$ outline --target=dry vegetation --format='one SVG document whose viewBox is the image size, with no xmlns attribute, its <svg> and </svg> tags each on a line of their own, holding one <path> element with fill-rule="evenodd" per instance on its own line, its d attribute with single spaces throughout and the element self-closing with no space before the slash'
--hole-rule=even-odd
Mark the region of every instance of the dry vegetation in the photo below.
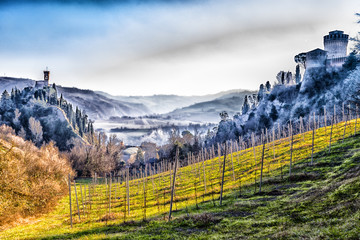
<svg viewBox="0 0 360 240">
<path fill-rule="evenodd" d="M 67 189 L 66 175 L 72 171 L 66 159 L 60 155 L 59 151 L 52 142 L 43 146 L 39 149 L 33 143 L 16 136 L 14 130 L 2 124 L 0 127 L 0 227 L 25 217 L 32 216 L 42 212 L 48 211 L 53 206 L 57 199 L 65 194 Z"/>
</svg>

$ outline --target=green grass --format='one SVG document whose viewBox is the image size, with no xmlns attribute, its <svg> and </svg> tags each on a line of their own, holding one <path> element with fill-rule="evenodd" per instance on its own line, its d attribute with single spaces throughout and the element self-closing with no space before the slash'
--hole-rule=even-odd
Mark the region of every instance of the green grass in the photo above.
<svg viewBox="0 0 360 240">
<path fill-rule="evenodd" d="M 225 197 L 223 206 L 219 206 L 219 183 L 220 179 L 219 162 L 217 158 L 206 161 L 205 167 L 207 186 L 207 191 L 205 195 L 203 168 L 202 162 L 181 169 L 177 179 L 175 212 L 172 222 L 164 221 L 163 217 L 168 213 L 170 194 L 170 180 L 168 171 L 147 179 L 147 221 L 143 221 L 143 182 L 131 181 L 131 214 L 124 216 L 124 203 L 125 190 L 124 185 L 117 184 L 117 193 L 120 199 L 112 199 L 112 219 L 106 222 L 108 201 L 106 197 L 106 187 L 102 184 L 97 185 L 92 200 L 92 210 L 85 206 L 86 214 L 79 222 L 76 210 L 76 203 L 72 200 L 74 227 L 70 228 L 68 198 L 63 198 L 53 212 L 40 218 L 36 223 L 18 226 L 0 233 L 0 238 L 23 239 L 150 239 L 229 239 L 252 238 L 295 239 L 303 238 L 322 239 L 360 239 L 360 204 L 359 200 L 360 188 L 360 145 L 359 136 L 351 137 L 354 132 L 354 122 L 347 126 L 347 137 L 342 144 L 343 123 L 336 125 L 333 135 L 334 141 L 331 154 L 328 153 L 328 138 L 330 128 L 317 130 L 315 141 L 316 146 L 313 166 L 309 164 L 311 153 L 311 132 L 294 137 L 294 146 L 292 176 L 288 176 L 289 146 L 289 139 L 281 139 L 275 143 L 275 156 L 274 160 L 272 144 L 266 145 L 264 168 L 265 177 L 262 193 L 254 192 L 256 186 L 257 191 L 260 171 L 261 147 L 256 147 L 257 164 L 254 163 L 253 150 L 249 149 L 233 154 L 233 164 L 229 154 L 225 179 Z M 197 189 L 198 208 L 195 203 L 195 185 Z M 241 196 L 239 185 L 241 179 L 242 186 Z M 112 196 L 116 191 L 112 187 Z M 257 179 L 256 185 L 254 184 L 255 175 Z M 212 199 L 213 195 L 215 200 L 215 207 Z M 163 202 L 165 190 L 165 206 Z M 232 179 L 235 172 L 235 181 Z"/>
</svg>

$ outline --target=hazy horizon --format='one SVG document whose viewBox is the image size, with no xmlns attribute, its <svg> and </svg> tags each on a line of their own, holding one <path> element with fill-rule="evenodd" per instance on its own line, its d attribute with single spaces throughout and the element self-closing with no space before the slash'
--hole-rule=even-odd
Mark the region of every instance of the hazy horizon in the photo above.
<svg viewBox="0 0 360 240">
<path fill-rule="evenodd" d="M 212 0 L 186 1 L 93 1 L 29 1 L 0 1 L 0 29 L 2 38 L 0 42 L 0 76 L 19 77 L 42 80 L 42 72 L 47 65 L 51 72 L 50 81 L 59 85 L 106 92 L 113 95 L 130 96 L 170 95 L 195 96 L 211 94 L 234 89 L 242 89 L 257 90 L 259 85 L 267 81 L 274 82 L 276 74 L 281 70 L 295 71 L 294 56 L 301 52 L 323 47 L 322 39 L 329 31 L 340 29 L 354 38 L 358 31 L 354 14 L 360 11 L 360 3 L 354 0 L 340 1 L 335 0 L 305 1 L 225 0 L 220 2 Z"/>
</svg>

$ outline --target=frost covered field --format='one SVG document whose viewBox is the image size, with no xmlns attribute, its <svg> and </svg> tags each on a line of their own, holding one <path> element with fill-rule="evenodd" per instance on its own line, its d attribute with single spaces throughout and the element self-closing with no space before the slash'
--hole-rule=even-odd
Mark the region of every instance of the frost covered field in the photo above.
<svg viewBox="0 0 360 240">
<path fill-rule="evenodd" d="M 105 132 L 107 135 L 114 134 L 119 138 L 123 140 L 126 145 L 132 145 L 139 146 L 143 142 L 153 142 L 159 145 L 162 145 L 167 143 L 171 131 L 175 129 L 181 131 L 179 132 L 187 130 L 191 132 L 195 132 L 195 129 L 202 135 L 206 133 L 207 129 L 209 129 L 215 126 L 215 124 L 207 123 L 202 123 L 184 120 L 178 120 L 167 118 L 168 119 L 137 118 L 128 117 L 126 118 L 114 118 L 111 120 L 99 120 L 94 122 L 95 129 Z"/>
</svg>

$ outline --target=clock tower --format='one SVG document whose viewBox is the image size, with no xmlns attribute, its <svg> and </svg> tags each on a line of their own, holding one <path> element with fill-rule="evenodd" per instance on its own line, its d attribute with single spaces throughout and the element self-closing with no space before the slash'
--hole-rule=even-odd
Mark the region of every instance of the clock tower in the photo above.
<svg viewBox="0 0 360 240">
<path fill-rule="evenodd" d="M 47 69 L 43 71 L 44 75 L 44 78 L 45 86 L 48 86 L 49 84 L 50 70 L 49 72 L 48 67 L 45 68 Z"/>
</svg>

